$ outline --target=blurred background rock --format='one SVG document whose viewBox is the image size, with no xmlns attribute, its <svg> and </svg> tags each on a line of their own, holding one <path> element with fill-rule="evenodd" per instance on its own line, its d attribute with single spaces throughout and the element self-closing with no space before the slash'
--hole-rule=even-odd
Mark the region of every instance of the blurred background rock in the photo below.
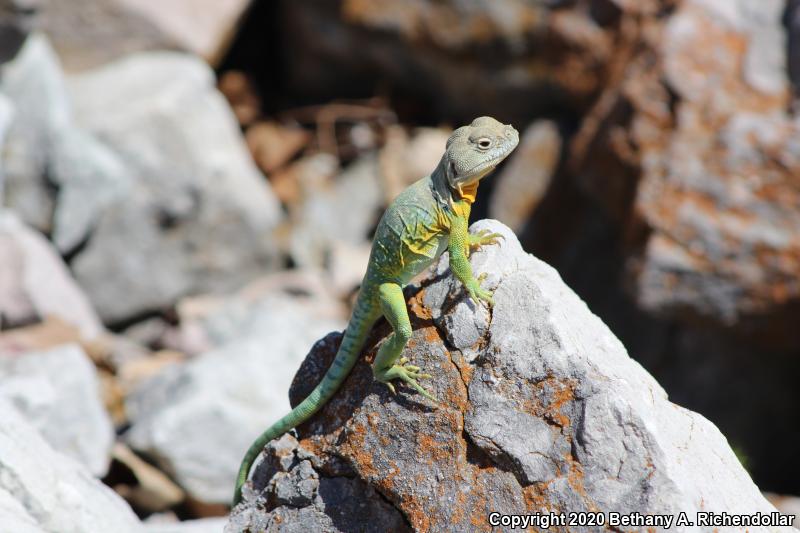
<svg viewBox="0 0 800 533">
<path fill-rule="evenodd" d="M 68 453 L 124 496 L 153 531 L 172 531 L 170 521 L 224 514 L 238 459 L 254 434 L 286 410 L 290 378 L 314 341 L 344 324 L 367 259 L 372 231 L 384 207 L 398 192 L 436 166 L 450 129 L 488 113 L 524 131 L 516 153 L 483 186 L 472 219 L 491 216 L 513 227 L 527 250 L 550 263 L 679 404 L 699 412 L 715 422 L 740 454 L 759 488 L 781 494 L 800 494 L 800 463 L 797 459 L 800 356 L 800 121 L 795 113 L 800 72 L 800 2 L 793 0 L 482 0 L 281 1 L 212 0 L 0 0 L 0 393 L 40 429 L 45 442 Z M 80 418 L 75 440 L 60 430 Z"/>
</svg>

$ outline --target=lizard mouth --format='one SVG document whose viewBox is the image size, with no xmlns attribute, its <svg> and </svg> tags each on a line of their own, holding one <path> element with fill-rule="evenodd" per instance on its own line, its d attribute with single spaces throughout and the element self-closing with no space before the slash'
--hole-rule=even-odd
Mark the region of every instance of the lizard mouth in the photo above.
<svg viewBox="0 0 800 533">
<path fill-rule="evenodd" d="M 491 171 L 504 159 L 512 152 L 516 145 L 514 144 L 510 144 L 498 154 L 490 159 L 470 169 L 466 172 L 466 176 L 462 183 L 466 184 L 470 184 L 482 178 Z"/>
</svg>

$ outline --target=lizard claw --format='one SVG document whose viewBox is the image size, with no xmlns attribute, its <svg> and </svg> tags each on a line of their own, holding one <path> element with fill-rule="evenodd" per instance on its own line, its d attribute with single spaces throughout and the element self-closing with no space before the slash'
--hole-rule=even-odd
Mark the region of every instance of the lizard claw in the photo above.
<svg viewBox="0 0 800 533">
<path fill-rule="evenodd" d="M 432 378 L 431 374 L 426 374 L 420 373 L 420 368 L 416 366 L 407 364 L 408 359 L 404 357 L 398 360 L 399 364 L 395 364 L 381 373 L 379 380 L 386 384 L 394 394 L 396 390 L 391 382 L 392 379 L 399 379 L 413 388 L 419 393 L 434 402 L 439 403 L 437 399 L 417 382 L 418 379 Z"/>
<path fill-rule="evenodd" d="M 476 305 L 479 305 L 481 300 L 486 302 L 490 308 L 494 306 L 493 293 L 480 287 L 478 280 L 476 280 L 473 284 L 467 287 L 467 289 L 469 296 Z"/>
<path fill-rule="evenodd" d="M 471 250 L 486 245 L 498 244 L 498 239 L 502 239 L 505 240 L 505 236 L 496 232 L 490 232 L 484 229 L 475 234 L 469 234 L 469 246 Z"/>
</svg>

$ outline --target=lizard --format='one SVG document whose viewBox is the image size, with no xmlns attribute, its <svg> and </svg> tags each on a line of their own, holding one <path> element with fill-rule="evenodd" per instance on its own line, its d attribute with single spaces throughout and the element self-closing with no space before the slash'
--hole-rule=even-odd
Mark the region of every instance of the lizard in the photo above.
<svg viewBox="0 0 800 533">
<path fill-rule="evenodd" d="M 355 364 L 372 326 L 383 315 L 394 330 L 380 347 L 372 365 L 374 379 L 387 385 L 392 393 L 396 392 L 392 380 L 400 380 L 434 403 L 436 399 L 417 380 L 432 377 L 400 355 L 413 333 L 402 288 L 428 267 L 446 250 L 450 253 L 450 268 L 476 305 L 483 301 L 493 306 L 492 293 L 479 285 L 482 278 L 474 276 L 468 258 L 470 251 L 480 246 L 494 244 L 502 235 L 485 230 L 473 235 L 468 232 L 468 220 L 480 181 L 514 150 L 520 140 L 517 130 L 490 117 L 478 117 L 470 125 L 457 128 L 447 140 L 445 152 L 434 171 L 410 186 L 394 199 L 381 218 L 376 229 L 366 272 L 348 324 L 333 362 L 316 388 L 288 414 L 264 431 L 253 443 L 244 456 L 237 476 L 233 506 L 241 501 L 241 490 L 258 455 L 266 444 L 306 421 L 330 399 L 345 379 Z"/>
</svg>

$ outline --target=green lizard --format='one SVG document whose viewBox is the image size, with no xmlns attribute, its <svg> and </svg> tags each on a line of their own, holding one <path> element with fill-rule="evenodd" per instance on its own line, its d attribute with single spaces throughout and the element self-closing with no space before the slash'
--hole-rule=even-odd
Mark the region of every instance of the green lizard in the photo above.
<svg viewBox="0 0 800 533">
<path fill-rule="evenodd" d="M 413 184 L 396 198 L 383 215 L 377 228 L 366 273 L 349 323 L 333 363 L 317 387 L 294 409 L 259 436 L 246 452 L 238 474 L 233 504 L 241 501 L 241 489 L 257 456 L 266 444 L 307 420 L 331 398 L 355 364 L 368 334 L 381 315 L 385 316 L 393 329 L 393 333 L 380 347 L 372 367 L 375 379 L 384 383 L 395 393 L 391 380 L 399 379 L 427 398 L 436 401 L 416 380 L 431 377 L 399 356 L 413 333 L 402 289 L 412 278 L 424 270 L 447 249 L 450 254 L 450 268 L 464 286 L 471 299 L 477 303 L 481 300 L 492 306 L 492 294 L 481 287 L 472 272 L 468 257 L 471 248 L 494 243 L 501 235 L 484 231 L 476 235 L 468 234 L 468 219 L 480 180 L 493 170 L 519 143 L 518 133 L 511 125 L 505 125 L 490 117 L 479 117 L 468 126 L 459 128 L 449 137 L 444 155 L 434 172 Z"/>
</svg>

